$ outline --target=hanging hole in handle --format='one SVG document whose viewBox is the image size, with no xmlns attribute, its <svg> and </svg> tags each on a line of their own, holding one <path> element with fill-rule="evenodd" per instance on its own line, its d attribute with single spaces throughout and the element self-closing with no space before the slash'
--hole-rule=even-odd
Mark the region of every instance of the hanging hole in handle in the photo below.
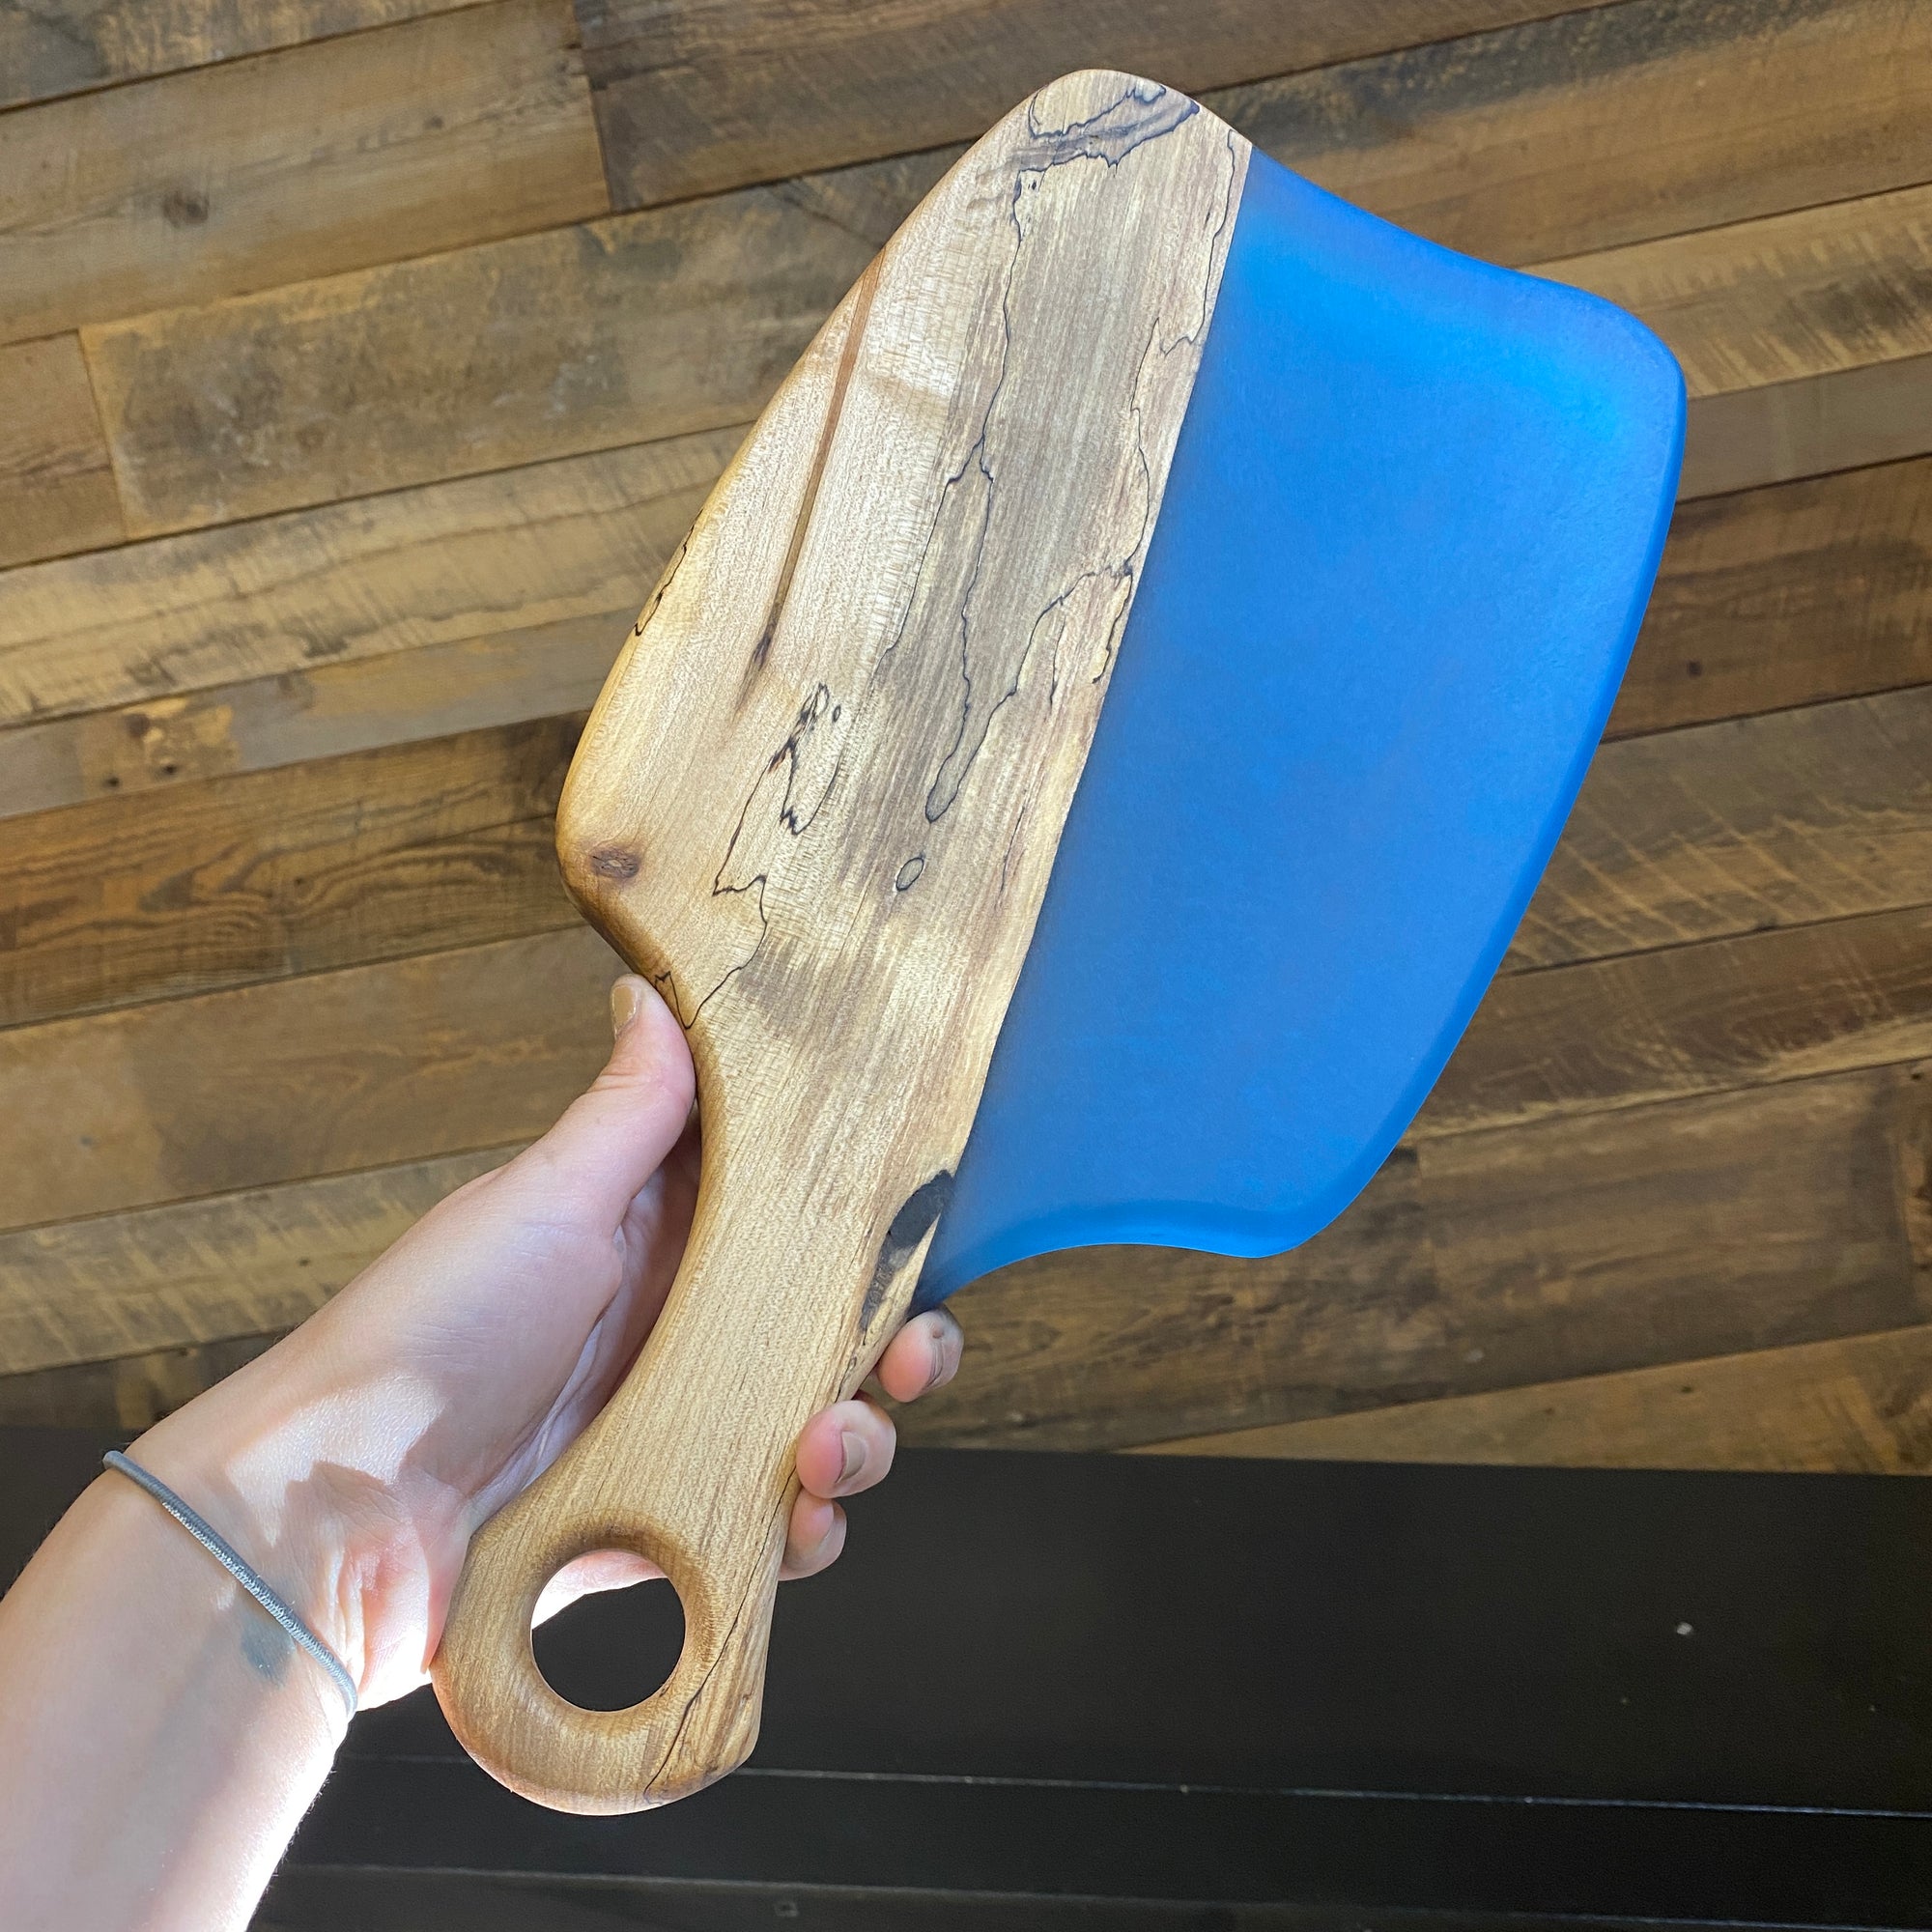
<svg viewBox="0 0 1932 1932">
<path fill-rule="evenodd" d="M 686 1628 L 683 1606 L 668 1579 L 630 1580 L 641 1566 L 639 1558 L 621 1550 L 598 1550 L 578 1559 L 569 1583 L 559 1583 L 564 1572 L 553 1577 L 538 1601 L 531 1644 L 540 1673 L 556 1693 L 581 1709 L 614 1712 L 641 1702 L 664 1685 L 675 1668 L 684 1646 Z M 591 1591 L 552 1616 L 549 1608 L 558 1596 L 586 1581 Z"/>
</svg>

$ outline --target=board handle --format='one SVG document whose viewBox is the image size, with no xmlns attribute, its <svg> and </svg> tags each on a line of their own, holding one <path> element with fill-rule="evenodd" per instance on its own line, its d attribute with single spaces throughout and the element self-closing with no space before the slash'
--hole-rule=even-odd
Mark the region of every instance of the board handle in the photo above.
<svg viewBox="0 0 1932 1932">
<path fill-rule="evenodd" d="M 793 1328 L 768 1303 L 763 1321 L 743 1319 L 760 1285 L 746 1270 L 770 1262 L 769 1229 L 762 1246 L 711 1212 L 702 1194 L 691 1242 L 664 1311 L 639 1360 L 603 1411 L 554 1464 L 473 1536 L 431 1672 L 439 1700 L 460 1743 L 499 1782 L 552 1808 L 605 1814 L 635 1811 L 688 1796 L 742 1764 L 756 1742 L 772 1608 L 797 1481 L 792 1455 L 800 1428 L 817 1408 L 855 1390 L 903 1313 L 926 1244 L 922 1240 L 858 1335 L 852 1323 L 867 1283 L 788 1280 L 770 1300 L 851 1310 L 837 1326 Z M 686 1637 L 675 1667 L 660 1689 L 631 1708 L 596 1712 L 569 1703 L 543 1679 L 531 1644 L 531 1618 L 543 1586 L 566 1562 L 601 1548 L 633 1551 L 662 1568 L 682 1604 Z M 820 1242 L 803 1268 L 838 1266 Z"/>
</svg>

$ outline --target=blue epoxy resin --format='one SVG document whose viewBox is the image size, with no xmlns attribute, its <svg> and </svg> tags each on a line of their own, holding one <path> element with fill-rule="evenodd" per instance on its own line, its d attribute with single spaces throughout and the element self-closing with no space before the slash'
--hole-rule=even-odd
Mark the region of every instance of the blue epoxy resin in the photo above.
<svg viewBox="0 0 1932 1932">
<path fill-rule="evenodd" d="M 1138 1241 L 1259 1256 L 1298 1244 L 1342 1210 L 1385 1158 L 1433 1084 L 1497 966 L 1563 824 L 1609 710 L 1654 577 L 1675 491 L 1684 393 L 1675 361 L 1643 326 L 1599 298 L 1453 254 L 1351 208 L 1256 154 L 1145 576 L 953 1193 L 923 1271 L 918 1308 L 1003 1264 L 1048 1249 Z"/>
</svg>

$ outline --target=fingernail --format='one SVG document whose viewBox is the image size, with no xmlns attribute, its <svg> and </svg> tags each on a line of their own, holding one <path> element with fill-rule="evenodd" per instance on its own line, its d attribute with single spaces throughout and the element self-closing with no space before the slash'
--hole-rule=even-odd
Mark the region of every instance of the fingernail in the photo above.
<svg viewBox="0 0 1932 1932">
<path fill-rule="evenodd" d="M 839 1480 L 842 1485 L 856 1477 L 866 1463 L 867 1452 L 864 1439 L 857 1432 L 847 1430 L 840 1433 L 843 1464 Z"/>
<path fill-rule="evenodd" d="M 641 982 L 636 977 L 627 975 L 617 980 L 611 989 L 610 1003 L 613 1037 L 620 1035 L 639 1016 L 643 1005 Z"/>
</svg>

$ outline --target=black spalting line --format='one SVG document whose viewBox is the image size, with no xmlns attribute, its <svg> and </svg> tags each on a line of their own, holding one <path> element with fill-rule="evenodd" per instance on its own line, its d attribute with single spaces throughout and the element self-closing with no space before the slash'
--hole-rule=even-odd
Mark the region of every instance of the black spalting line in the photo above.
<svg viewBox="0 0 1932 1932">
<path fill-rule="evenodd" d="M 944 1169 L 923 1182 L 903 1204 L 893 1218 L 883 1241 L 862 1307 L 859 1325 L 862 1336 L 871 1327 L 893 1280 L 902 1270 L 945 1210 L 954 1184 L 954 1175 Z"/>
<path fill-rule="evenodd" d="M 932 527 L 936 533 L 947 496 L 977 466 L 986 485 L 986 503 L 973 567 L 959 600 L 960 674 L 965 694 L 953 743 L 941 761 L 925 800 L 925 818 L 935 825 L 954 802 L 1002 705 L 1016 696 L 1042 624 L 1083 581 L 1106 573 L 1132 582 L 1133 563 L 1149 532 L 1146 520 L 1128 556 L 1103 572 L 1087 571 L 1038 613 L 1013 667 L 1010 680 L 986 712 L 970 752 L 965 749 L 974 719 L 972 605 L 998 480 L 987 463 L 986 440 L 1006 380 L 1013 331 L 1008 305 L 1020 254 L 1027 242 L 1018 213 L 1024 179 L 1082 159 L 1099 159 L 1111 170 L 1143 146 L 1170 135 L 1200 111 L 1197 102 L 1157 86 L 1136 82 L 1096 113 L 1063 129 L 1042 131 L 1035 126 L 1033 104 L 1027 109 L 1032 145 L 1019 158 L 1008 213 L 1016 240 L 1008 262 L 1001 304 L 1003 362 L 981 418 L 979 436 L 960 469 L 946 481 Z M 1138 453 L 1146 468 L 1138 404 L 1131 407 Z M 1160 346 L 1163 355 L 1179 344 Z"/>
</svg>

